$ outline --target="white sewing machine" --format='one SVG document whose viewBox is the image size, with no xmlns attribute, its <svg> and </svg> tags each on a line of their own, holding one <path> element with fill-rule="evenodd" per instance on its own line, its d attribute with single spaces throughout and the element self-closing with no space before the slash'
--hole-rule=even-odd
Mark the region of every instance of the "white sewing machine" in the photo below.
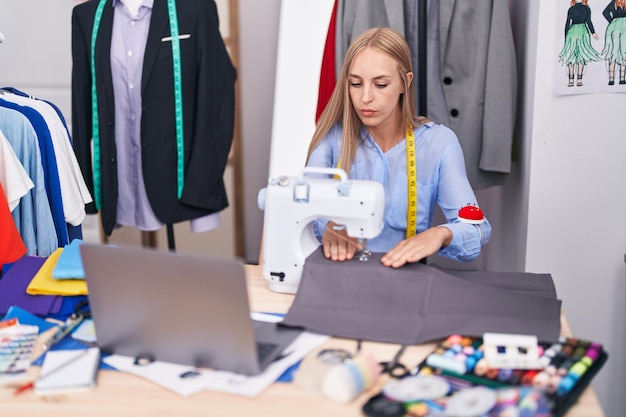
<svg viewBox="0 0 626 417">
<path fill-rule="evenodd" d="M 377 236 L 382 230 L 384 209 L 384 190 L 381 184 L 375 181 L 357 180 L 348 180 L 345 172 L 340 168 L 304 168 L 299 177 L 282 176 L 270 179 L 266 188 L 260 190 L 258 197 L 258 207 L 265 211 L 264 220 L 262 272 L 272 291 L 290 293 L 296 293 L 300 280 L 305 259 L 321 245 L 314 233 L 312 221 L 319 218 L 329 219 L 340 225 L 344 225 L 349 236 L 364 239 L 370 239 Z M 325 175 L 305 178 L 305 174 L 332 174 L 334 178 L 329 178 Z"/>
</svg>

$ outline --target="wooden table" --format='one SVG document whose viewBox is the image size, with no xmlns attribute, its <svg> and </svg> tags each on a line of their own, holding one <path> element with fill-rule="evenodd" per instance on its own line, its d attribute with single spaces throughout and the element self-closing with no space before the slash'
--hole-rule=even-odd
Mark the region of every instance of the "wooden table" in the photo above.
<svg viewBox="0 0 626 417">
<path fill-rule="evenodd" d="M 38 397 L 31 391 L 14 397 L 12 387 L 0 387 L 0 417 L 35 416 L 83 417 L 138 416 L 155 417 L 192 416 L 241 416 L 304 417 L 308 416 L 323 417 L 339 416 L 346 417 L 354 416 L 362 417 L 361 408 L 367 399 L 379 391 L 387 380 L 386 376 L 380 379 L 377 385 L 348 405 L 338 404 L 309 392 L 294 383 L 275 383 L 258 397 L 253 399 L 206 391 L 184 398 L 146 380 L 116 371 L 99 371 L 97 388 L 90 392 L 59 395 L 52 397 Z M 261 267 L 246 265 L 251 309 L 255 311 L 286 313 L 293 300 L 293 295 L 275 293 L 270 291 L 261 275 Z M 604 416 L 596 396 L 592 389 L 588 388 L 565 416 L 570 417 L 599 417 Z M 434 343 L 408 347 L 402 357 L 402 362 L 410 365 L 419 363 L 434 349 Z M 392 344 L 363 342 L 362 349 L 373 353 L 379 361 L 391 359 L 398 349 L 398 345 Z M 319 348 L 344 348 L 354 352 L 356 345 L 354 340 L 332 338 Z M 570 330 L 563 318 L 562 334 L 571 335 Z M 38 374 L 39 368 L 34 366 L 30 371 L 33 379 Z M 313 353 L 304 362 L 313 360 Z"/>
</svg>

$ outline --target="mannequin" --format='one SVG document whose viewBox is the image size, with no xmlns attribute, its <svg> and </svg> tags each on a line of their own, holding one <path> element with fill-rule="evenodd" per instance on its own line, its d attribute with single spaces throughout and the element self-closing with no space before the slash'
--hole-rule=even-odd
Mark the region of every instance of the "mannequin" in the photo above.
<svg viewBox="0 0 626 417">
<path fill-rule="evenodd" d="M 113 229 L 121 225 L 135 226 L 143 230 L 152 230 L 181 221 L 192 220 L 192 231 L 208 230 L 220 222 L 215 215 L 228 205 L 223 179 L 223 175 L 232 140 L 234 120 L 234 85 L 236 74 L 220 35 L 216 4 L 211 0 L 190 0 L 176 4 L 174 20 L 170 15 L 169 0 L 154 0 L 153 4 L 136 0 L 82 2 L 74 8 L 72 24 L 72 52 L 73 56 L 72 101 L 74 148 L 90 191 L 99 196 L 99 206 L 88 206 L 87 211 L 93 213 L 100 209 L 104 233 L 110 235 Z M 97 109 L 99 164 L 92 169 L 91 139 L 94 135 L 92 109 Z M 178 33 L 180 77 L 175 77 L 173 69 L 174 55 L 172 20 L 177 25 Z M 174 79 L 181 80 L 181 100 L 177 105 Z M 95 78 L 97 88 L 94 100 L 91 84 Z M 179 104 L 182 109 L 181 124 L 177 118 Z M 95 45 L 90 41 L 93 32 L 97 32 Z M 92 47 L 95 73 L 91 74 Z M 185 130 L 179 143 L 179 127 Z"/>
</svg>

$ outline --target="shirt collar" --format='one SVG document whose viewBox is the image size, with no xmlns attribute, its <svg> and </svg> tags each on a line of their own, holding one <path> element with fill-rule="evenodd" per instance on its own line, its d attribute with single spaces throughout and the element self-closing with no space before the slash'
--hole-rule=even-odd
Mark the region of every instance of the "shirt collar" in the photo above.
<svg viewBox="0 0 626 417">
<path fill-rule="evenodd" d="M 154 0 L 143 0 L 142 4 L 141 5 L 151 9 L 153 8 Z M 115 7 L 119 2 L 121 5 L 122 1 L 123 0 L 112 0 L 112 7 L 115 8 Z"/>
</svg>

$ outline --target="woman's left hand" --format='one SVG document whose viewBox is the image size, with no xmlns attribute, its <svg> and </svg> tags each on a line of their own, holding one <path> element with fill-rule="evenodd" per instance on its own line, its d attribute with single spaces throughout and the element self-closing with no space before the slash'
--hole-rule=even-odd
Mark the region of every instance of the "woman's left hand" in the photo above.
<svg viewBox="0 0 626 417">
<path fill-rule="evenodd" d="M 451 230 L 445 227 L 432 227 L 408 239 L 402 241 L 381 258 L 381 262 L 386 266 L 398 268 L 407 263 L 417 262 L 422 259 L 435 253 L 443 247 L 447 246 L 452 239 L 452 234 Z"/>
</svg>

